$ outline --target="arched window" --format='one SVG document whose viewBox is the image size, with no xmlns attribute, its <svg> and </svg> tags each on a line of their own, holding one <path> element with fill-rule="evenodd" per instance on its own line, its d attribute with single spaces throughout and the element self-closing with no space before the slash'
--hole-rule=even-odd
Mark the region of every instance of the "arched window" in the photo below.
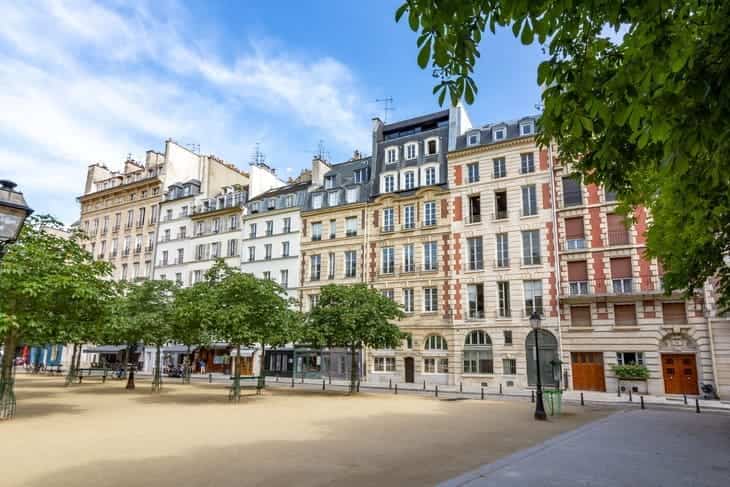
<svg viewBox="0 0 730 487">
<path fill-rule="evenodd" d="M 442 337 L 438 335 L 431 335 L 426 338 L 425 343 L 425 350 L 444 350 L 444 351 L 448 349 L 446 340 Z"/>
<path fill-rule="evenodd" d="M 481 330 L 474 330 L 467 334 L 464 347 L 464 373 L 481 374 L 490 374 L 494 372 L 493 367 L 493 360 L 492 343 L 488 334 Z"/>
<path fill-rule="evenodd" d="M 540 362 L 541 380 L 542 385 L 553 386 L 557 384 L 553 375 L 553 362 L 559 360 L 557 339 L 552 333 L 540 328 L 539 333 Z M 532 330 L 528 335 L 525 342 L 527 361 L 527 366 L 528 386 L 536 385 L 537 369 L 535 347 L 535 330 Z"/>
</svg>

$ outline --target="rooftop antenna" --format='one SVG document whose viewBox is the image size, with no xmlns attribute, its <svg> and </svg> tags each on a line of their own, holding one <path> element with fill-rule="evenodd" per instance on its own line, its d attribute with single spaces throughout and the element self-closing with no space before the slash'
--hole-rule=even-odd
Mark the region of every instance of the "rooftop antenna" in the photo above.
<svg viewBox="0 0 730 487">
<path fill-rule="evenodd" d="M 265 155 L 260 149 L 260 144 L 258 141 L 255 145 L 255 149 L 251 157 L 251 163 L 254 164 L 265 164 L 266 159 Z"/>
<path fill-rule="evenodd" d="M 389 112 L 391 112 L 395 110 L 393 106 L 393 98 L 391 97 L 376 99 L 376 103 L 383 103 L 383 111 L 384 113 L 383 122 L 387 124 Z"/>
<path fill-rule="evenodd" d="M 320 139 L 316 150 L 314 154 L 315 157 L 325 161 L 329 160 L 329 153 L 326 149 L 324 141 Z"/>
</svg>

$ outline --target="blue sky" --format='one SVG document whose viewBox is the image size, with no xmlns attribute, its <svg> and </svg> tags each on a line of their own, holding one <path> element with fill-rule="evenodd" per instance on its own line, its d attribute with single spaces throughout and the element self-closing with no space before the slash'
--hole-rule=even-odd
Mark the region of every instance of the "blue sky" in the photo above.
<svg viewBox="0 0 730 487">
<path fill-rule="evenodd" d="M 212 153 L 246 169 L 256 142 L 283 178 L 295 175 L 308 164 L 321 139 L 334 162 L 345 160 L 356 149 L 369 154 L 370 119 L 384 113 L 376 98 L 393 97 L 395 110 L 390 119 L 402 119 L 440 109 L 431 93 L 435 80 L 416 65 L 416 35 L 404 24 L 395 24 L 393 14 L 400 0 L 285 2 L 232 1 L 186 2 L 170 0 L 129 4 L 120 1 L 98 2 L 82 0 L 63 2 L 11 2 L 4 5 L 0 44 L 0 177 L 15 180 L 36 212 L 51 213 L 70 224 L 78 215 L 77 197 L 83 189 L 86 166 L 99 160 L 116 169 L 129 154 L 140 160 L 147 149 L 161 150 L 167 137 L 184 144 L 199 144 L 202 153 Z M 476 79 L 480 89 L 476 103 L 468 109 L 472 120 L 477 125 L 534 113 L 539 96 L 535 70 L 542 57 L 538 46 L 523 47 L 508 30 L 484 37 Z"/>
</svg>

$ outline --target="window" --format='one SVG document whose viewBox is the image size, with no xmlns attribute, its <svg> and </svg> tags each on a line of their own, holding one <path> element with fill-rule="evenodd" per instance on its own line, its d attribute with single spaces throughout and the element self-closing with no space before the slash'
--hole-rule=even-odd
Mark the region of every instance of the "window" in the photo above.
<svg viewBox="0 0 730 487">
<path fill-rule="evenodd" d="M 284 289 L 288 288 L 288 270 L 284 269 L 280 271 L 280 284 Z"/>
<path fill-rule="evenodd" d="M 394 231 L 394 208 L 384 208 L 383 213 L 383 232 L 390 232 Z"/>
<path fill-rule="evenodd" d="M 433 185 L 437 184 L 436 169 L 435 167 L 431 166 L 424 169 L 425 177 L 425 184 L 428 185 Z"/>
<path fill-rule="evenodd" d="M 522 231 L 523 253 L 523 265 L 539 265 L 541 262 L 540 247 L 539 234 L 539 230 Z"/>
<path fill-rule="evenodd" d="M 328 279 L 331 280 L 335 278 L 335 271 L 336 265 L 335 258 L 335 254 L 334 252 L 330 252 L 329 254 L 328 252 Z"/>
<path fill-rule="evenodd" d="M 394 247 L 382 247 L 382 260 L 381 267 L 382 273 L 387 274 L 392 274 L 394 271 Z"/>
<path fill-rule="evenodd" d="M 633 283 L 631 263 L 631 257 L 623 257 L 619 258 L 610 258 L 610 264 L 612 283 L 612 288 L 614 293 L 619 294 L 631 293 L 633 290 Z"/>
<path fill-rule="evenodd" d="M 508 217 L 507 198 L 507 191 L 495 191 L 495 220 L 505 219 Z"/>
<path fill-rule="evenodd" d="M 309 296 L 310 311 L 312 309 L 313 309 L 318 306 L 319 300 L 319 296 L 318 294 L 314 294 Z"/>
<path fill-rule="evenodd" d="M 520 155 L 521 159 L 521 165 L 520 169 L 521 174 L 531 173 L 535 172 L 534 153 L 524 153 Z"/>
<path fill-rule="evenodd" d="M 335 185 L 336 177 L 335 175 L 331 175 L 325 177 L 324 185 L 325 189 L 333 189 Z"/>
<path fill-rule="evenodd" d="M 469 211 L 469 223 L 477 223 L 481 222 L 481 202 L 480 195 L 471 195 L 468 197 Z"/>
<path fill-rule="evenodd" d="M 290 254 L 290 243 L 289 241 L 285 241 L 283 242 L 282 243 L 282 251 L 281 253 L 282 257 L 288 257 Z"/>
<path fill-rule="evenodd" d="M 605 188 L 604 200 L 607 202 L 613 202 L 617 201 L 617 192 L 606 189 Z"/>
<path fill-rule="evenodd" d="M 121 278 L 122 280 L 126 280 L 127 279 L 128 269 L 128 264 L 124 263 L 123 265 L 122 263 L 122 269 Z"/>
<path fill-rule="evenodd" d="M 664 324 L 687 324 L 687 319 L 685 305 L 684 303 L 662 303 L 663 319 Z"/>
<path fill-rule="evenodd" d="M 617 365 L 644 365 L 644 357 L 643 352 L 616 352 Z"/>
<path fill-rule="evenodd" d="M 310 280 L 314 281 L 318 281 L 320 279 L 321 267 L 321 255 L 312 255 L 310 258 Z"/>
<path fill-rule="evenodd" d="M 509 267 L 509 242 L 507 233 L 500 233 L 496 235 L 496 268 L 504 268 Z"/>
<path fill-rule="evenodd" d="M 239 223 L 239 218 L 237 215 L 233 215 L 229 217 L 229 224 L 228 226 L 230 231 L 233 231 L 238 229 Z"/>
<path fill-rule="evenodd" d="M 211 258 L 218 258 L 220 255 L 220 249 L 221 245 L 220 242 L 215 242 L 211 243 Z"/>
<path fill-rule="evenodd" d="M 630 233 L 623 215 L 613 213 L 611 214 L 607 214 L 608 242 L 610 246 L 622 245 L 626 245 L 630 244 Z"/>
<path fill-rule="evenodd" d="M 404 189 L 407 190 L 413 189 L 415 186 L 415 174 L 413 171 L 409 171 L 404 173 Z"/>
<path fill-rule="evenodd" d="M 157 221 L 158 206 L 152 206 L 151 209 L 151 213 L 150 222 L 151 224 L 155 224 Z M 117 222 L 117 227 L 118 225 L 118 220 Z"/>
<path fill-rule="evenodd" d="M 571 327 L 591 327 L 591 315 L 590 306 L 570 306 Z"/>
<path fill-rule="evenodd" d="M 249 246 L 248 249 L 248 261 L 251 262 L 255 261 L 255 247 L 253 246 Z"/>
<path fill-rule="evenodd" d="M 368 178 L 368 168 L 361 168 L 354 171 L 354 183 L 356 184 L 360 184 L 366 182 Z"/>
<path fill-rule="evenodd" d="M 474 132 L 469 134 L 468 133 L 467 141 L 467 145 L 469 146 L 473 146 L 478 144 L 479 140 L 479 132 Z"/>
<path fill-rule="evenodd" d="M 508 281 L 497 281 L 498 301 L 498 314 L 500 318 L 507 318 L 511 316 L 510 287 Z"/>
<path fill-rule="evenodd" d="M 395 189 L 395 179 L 393 175 L 388 175 L 384 176 L 384 191 L 387 192 L 393 192 Z"/>
<path fill-rule="evenodd" d="M 424 361 L 424 373 L 448 373 L 448 358 L 425 358 Z"/>
<path fill-rule="evenodd" d="M 562 181 L 563 185 L 563 198 L 564 206 L 574 206 L 582 204 L 582 191 L 580 182 L 574 178 L 570 177 L 563 177 Z"/>
<path fill-rule="evenodd" d="M 265 260 L 271 260 L 272 256 L 272 244 L 268 243 L 270 244 L 265 244 Z"/>
<path fill-rule="evenodd" d="M 346 235 L 348 237 L 352 237 L 357 235 L 357 228 L 358 224 L 357 217 L 348 217 L 345 219 Z"/>
<path fill-rule="evenodd" d="M 203 235 L 203 222 L 197 222 L 196 224 L 195 235 L 198 236 Z"/>
<path fill-rule="evenodd" d="M 436 271 L 438 264 L 438 255 L 437 242 L 433 241 L 424 243 L 424 271 Z"/>
<path fill-rule="evenodd" d="M 186 237 L 186 233 L 187 227 L 185 226 L 181 226 L 180 228 L 179 226 L 179 231 L 177 237 L 179 239 L 185 239 Z"/>
<path fill-rule="evenodd" d="M 356 188 L 350 188 L 346 189 L 346 202 L 349 203 L 353 203 L 357 201 L 359 192 L 359 187 L 354 187 Z"/>
<path fill-rule="evenodd" d="M 196 270 L 193 272 L 192 281 L 194 283 L 201 282 L 202 280 L 202 271 L 200 270 Z"/>
<path fill-rule="evenodd" d="M 184 250 L 183 248 L 179 248 L 178 250 L 177 248 L 177 264 L 181 264 L 184 263 Z"/>
<path fill-rule="evenodd" d="M 406 154 L 406 160 L 412 160 L 416 158 L 417 156 L 417 144 L 413 143 L 408 143 L 410 144 L 406 144 L 405 148 Z"/>
<path fill-rule="evenodd" d="M 526 316 L 530 316 L 534 312 L 541 314 L 543 313 L 542 280 L 525 280 L 523 284 L 524 286 L 525 310 Z"/>
<path fill-rule="evenodd" d="M 569 291 L 570 295 L 586 295 L 589 293 L 587 267 L 587 262 L 583 260 L 584 261 L 572 261 L 567 263 L 568 267 L 568 273 Z"/>
<path fill-rule="evenodd" d="M 517 370 L 516 359 L 504 358 L 503 361 L 503 375 L 517 375 Z"/>
<path fill-rule="evenodd" d="M 291 231 L 291 217 L 286 217 L 283 219 L 283 223 L 282 232 L 285 233 L 290 233 Z"/>
<path fill-rule="evenodd" d="M 467 164 L 467 183 L 475 183 L 480 181 L 479 173 L 479 164 L 477 162 L 473 163 Z"/>
<path fill-rule="evenodd" d="M 431 139 L 426 142 L 426 151 L 427 155 L 432 155 L 437 153 L 438 151 L 438 141 L 435 139 Z"/>
<path fill-rule="evenodd" d="M 431 335 L 426 338 L 424 344 L 424 350 L 433 350 L 444 351 L 448 350 L 447 342 L 442 336 L 438 335 Z"/>
<path fill-rule="evenodd" d="M 340 194 L 337 192 L 332 192 L 328 193 L 328 206 L 333 207 L 331 206 L 336 206 L 339 202 L 338 195 Z"/>
<path fill-rule="evenodd" d="M 357 272 L 356 271 L 357 264 L 356 251 L 345 251 L 345 277 L 356 277 Z"/>
<path fill-rule="evenodd" d="M 257 230 L 257 224 L 255 223 L 253 223 L 249 225 L 249 238 L 251 239 L 256 238 Z"/>
<path fill-rule="evenodd" d="M 403 252 L 403 272 L 415 272 L 415 257 L 414 244 L 408 244 L 404 245 Z"/>
<path fill-rule="evenodd" d="M 217 218 L 213 219 L 213 232 L 216 233 L 220 232 L 220 218 Z"/>
<path fill-rule="evenodd" d="M 565 222 L 566 244 L 567 250 L 574 250 L 586 248 L 586 245 L 584 231 L 584 222 L 583 217 L 575 217 L 573 218 L 566 218 Z"/>
<path fill-rule="evenodd" d="M 387 164 L 391 164 L 397 162 L 397 149 L 395 148 L 390 148 L 386 149 L 386 162 Z"/>
<path fill-rule="evenodd" d="M 182 273 L 179 272 L 175 274 L 175 281 L 178 286 L 182 286 L 183 283 L 182 278 Z"/>
<path fill-rule="evenodd" d="M 506 159 L 503 157 L 493 159 L 493 176 L 495 179 L 502 178 L 506 177 Z"/>
<path fill-rule="evenodd" d="M 140 208 L 138 211 L 138 218 L 137 225 L 139 226 L 143 226 L 145 221 L 145 208 Z"/>
<path fill-rule="evenodd" d="M 287 195 L 285 199 L 285 207 L 290 208 L 288 207 L 293 207 L 295 204 L 295 195 L 291 194 L 289 195 Z"/>
<path fill-rule="evenodd" d="M 312 241 L 320 241 L 322 237 L 322 226 L 321 222 L 314 222 L 316 223 L 312 223 L 311 230 L 311 235 Z"/>
<path fill-rule="evenodd" d="M 414 289 L 410 288 L 404 288 L 403 290 L 404 308 L 405 313 L 412 313 L 414 310 Z"/>
<path fill-rule="evenodd" d="M 468 302 L 468 317 L 471 319 L 483 319 L 485 315 L 484 302 L 484 285 L 480 283 L 478 284 L 470 284 L 467 286 Z"/>
<path fill-rule="evenodd" d="M 637 326 L 636 313 L 636 309 L 634 304 L 615 304 L 614 307 L 614 320 L 616 326 Z"/>
<path fill-rule="evenodd" d="M 467 334 L 464 347 L 464 374 L 490 374 L 494 372 L 493 367 L 492 342 L 489 335 L 480 330 L 476 330 Z"/>
<path fill-rule="evenodd" d="M 411 229 L 415 228 L 415 205 L 408 205 L 404 207 L 404 229 Z"/>
<path fill-rule="evenodd" d="M 391 300 L 392 302 L 394 299 L 394 289 L 384 289 L 381 291 L 383 296 Z"/>
<path fill-rule="evenodd" d="M 374 372 L 393 372 L 396 370 L 395 365 L 395 357 L 374 357 Z"/>
<path fill-rule="evenodd" d="M 536 185 L 527 185 L 521 187 L 522 193 L 522 216 L 529 216 L 536 215 L 538 211 L 537 204 Z"/>
<path fill-rule="evenodd" d="M 512 335 L 512 331 L 510 330 L 505 330 L 503 331 L 504 343 L 506 345 L 512 345 L 513 343 Z"/>
<path fill-rule="evenodd" d="M 127 222 L 126 227 L 130 229 L 133 225 L 134 214 L 133 210 L 128 210 Z M 172 219 L 172 210 L 168 210 L 169 218 L 167 219 Z"/>
<path fill-rule="evenodd" d="M 320 209 L 322 206 L 322 194 L 317 194 L 312 196 L 312 208 L 315 209 Z"/>
<path fill-rule="evenodd" d="M 436 225 L 436 201 L 430 201 L 425 203 L 424 204 L 424 225 L 429 226 Z"/>
<path fill-rule="evenodd" d="M 227 254 L 230 258 L 237 255 L 237 246 L 238 240 L 236 239 L 230 239 L 228 240 L 227 249 Z"/>
<path fill-rule="evenodd" d="M 269 236 L 273 235 L 274 231 L 274 224 L 273 220 L 270 220 L 266 221 L 266 235 Z"/>
<path fill-rule="evenodd" d="M 503 126 L 499 128 L 495 128 L 493 134 L 493 139 L 495 142 L 504 140 L 506 136 L 506 130 Z"/>
<path fill-rule="evenodd" d="M 438 302 L 437 287 L 429 287 L 424 289 L 424 312 L 434 312 L 438 311 Z"/>
<path fill-rule="evenodd" d="M 208 245 L 202 244 L 197 244 L 196 247 L 195 254 L 196 260 L 202 260 L 207 258 L 209 249 Z"/>
<path fill-rule="evenodd" d="M 524 136 L 533 134 L 534 130 L 533 129 L 533 123 L 531 122 L 524 122 L 520 124 L 520 133 L 523 137 Z"/>
<path fill-rule="evenodd" d="M 271 272 L 269 271 L 264 271 L 263 274 L 263 279 L 267 280 L 271 280 Z"/>
<path fill-rule="evenodd" d="M 329 238 L 331 239 L 335 239 L 336 237 L 337 231 L 336 220 L 332 219 L 334 220 L 330 220 Z"/>
<path fill-rule="evenodd" d="M 169 229 L 165 229 L 163 233 L 163 242 L 166 242 L 171 240 L 171 230 Z"/>
<path fill-rule="evenodd" d="M 475 237 L 469 238 L 467 240 L 469 255 L 469 270 L 482 270 L 484 266 L 483 265 L 483 248 L 482 237 Z"/>
</svg>

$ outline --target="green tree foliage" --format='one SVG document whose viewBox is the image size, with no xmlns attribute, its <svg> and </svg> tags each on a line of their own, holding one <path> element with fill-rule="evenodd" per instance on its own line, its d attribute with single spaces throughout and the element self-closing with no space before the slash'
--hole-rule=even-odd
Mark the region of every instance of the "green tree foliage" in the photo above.
<svg viewBox="0 0 730 487">
<path fill-rule="evenodd" d="M 95 334 L 98 328 L 108 315 L 109 303 L 113 295 L 109 280 L 111 269 L 109 263 L 94 261 L 91 254 L 81 248 L 78 243 L 79 236 L 75 235 L 68 239 L 55 235 L 52 230 L 61 229 L 61 223 L 48 216 L 34 216 L 27 221 L 17 242 L 9 247 L 0 264 L 0 335 L 3 339 L 5 352 L 0 375 L 0 400 L 7 394 L 12 394 L 11 382 L 12 364 L 15 348 L 19 343 L 42 344 L 84 341 Z"/>
<path fill-rule="evenodd" d="M 540 43 L 548 57 L 537 69 L 537 82 L 546 87 L 542 96 L 544 111 L 540 121 L 540 143 L 557 142 L 559 161 L 573 162 L 586 181 L 598 183 L 618 192 L 625 210 L 641 205 L 649 209 L 653 218 L 648 233 L 648 254 L 662 260 L 667 271 L 664 281 L 667 290 L 700 288 L 709 278 L 717 275 L 722 307 L 730 306 L 730 270 L 724 260 L 730 248 L 730 186 L 727 155 L 730 144 L 730 92 L 727 88 L 730 71 L 730 56 L 726 55 L 730 39 L 730 2 L 723 0 L 608 0 L 602 1 L 408 0 L 396 11 L 396 21 L 407 17 L 410 28 L 418 32 L 418 64 L 425 69 L 430 64 L 440 81 L 434 90 L 442 104 L 447 94 L 455 105 L 461 98 L 472 104 L 477 90 L 472 75 L 477 62 L 482 35 L 487 29 L 510 28 L 523 44 Z"/>
<path fill-rule="evenodd" d="M 404 315 L 399 306 L 380 292 L 363 284 L 353 285 L 327 285 L 322 288 L 318 304 L 308 313 L 304 338 L 315 346 L 346 347 L 351 350 L 351 365 L 350 392 L 355 393 L 358 380 L 357 353 L 365 347 L 376 348 L 398 348 L 406 335 L 390 320 L 399 319 Z"/>
<path fill-rule="evenodd" d="M 211 343 L 211 332 L 213 328 L 214 304 L 211 299 L 211 286 L 206 282 L 199 282 L 190 287 L 178 289 L 175 295 L 174 312 L 171 341 L 187 346 L 187 353 L 184 359 L 183 370 L 183 383 L 190 383 L 190 374 L 191 370 L 190 357 L 192 347 L 205 345 Z"/>
</svg>

